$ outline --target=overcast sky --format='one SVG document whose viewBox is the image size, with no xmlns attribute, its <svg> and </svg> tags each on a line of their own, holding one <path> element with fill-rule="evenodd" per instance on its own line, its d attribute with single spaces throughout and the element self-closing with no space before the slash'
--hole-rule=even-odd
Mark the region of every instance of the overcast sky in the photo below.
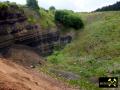
<svg viewBox="0 0 120 90">
<path fill-rule="evenodd" d="M 77 11 L 79 12 L 92 11 L 103 6 L 109 5 L 114 3 L 118 1 L 120 1 L 120 0 L 38 0 L 40 6 L 47 9 L 51 6 L 55 6 L 55 8 L 60 9 L 67 9 Z M 10 0 L 8 1 L 15 2 L 21 4 L 26 4 L 26 0 Z M 0 0 L 1 1 L 7 1 L 5 0 Z"/>
</svg>

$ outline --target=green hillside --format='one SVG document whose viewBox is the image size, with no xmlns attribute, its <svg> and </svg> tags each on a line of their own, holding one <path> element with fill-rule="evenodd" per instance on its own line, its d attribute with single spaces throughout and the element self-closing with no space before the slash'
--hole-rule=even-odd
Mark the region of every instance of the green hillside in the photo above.
<svg viewBox="0 0 120 90">
<path fill-rule="evenodd" d="M 59 71 L 72 72 L 77 75 L 80 76 L 80 79 L 74 80 L 67 80 L 70 84 L 79 86 L 80 88 L 80 90 L 103 90 L 98 87 L 98 83 L 97 81 L 99 77 L 106 76 L 116 76 L 120 77 L 120 16 L 120 12 L 114 11 L 116 12 L 106 12 L 86 13 L 80 13 L 80 17 L 81 16 L 83 20 L 85 25 L 84 29 L 77 32 L 77 36 L 76 37 L 71 44 L 67 45 L 62 51 L 55 51 L 53 55 L 49 56 L 48 59 L 47 64 L 40 70 L 43 70 L 50 73 L 51 70 L 49 69 L 55 69 L 53 70 Z"/>
<path fill-rule="evenodd" d="M 25 7 L 23 8 L 25 12 L 25 13 L 28 18 L 29 23 L 34 24 L 39 24 L 41 26 L 42 30 L 51 29 L 52 28 L 56 28 L 55 21 L 54 20 L 54 16 L 52 12 L 48 10 L 48 11 L 42 8 L 39 9 L 39 12 L 37 12 L 34 10 L 27 8 L 29 7 Z"/>
<path fill-rule="evenodd" d="M 116 76 L 120 78 L 120 11 L 99 12 L 83 13 L 75 13 L 70 11 L 70 13 L 66 13 L 66 10 L 61 12 L 63 13 L 60 15 L 61 10 L 57 15 L 57 19 L 56 18 L 56 12 L 54 12 L 50 10 L 46 10 L 42 8 L 40 8 L 36 10 L 32 9 L 29 7 L 20 5 L 18 6 L 14 3 L 11 4 L 8 2 L 4 3 L 0 3 L 0 9 L 3 14 L 1 14 L 1 20 L 7 21 L 6 17 L 4 16 L 6 11 L 8 12 L 7 16 L 10 12 L 13 19 L 17 17 L 13 17 L 12 13 L 17 13 L 18 17 L 20 13 L 25 14 L 25 18 L 26 16 L 28 20 L 23 23 L 15 22 L 15 27 L 17 27 L 15 31 L 18 29 L 18 31 L 22 30 L 24 32 L 22 32 L 24 36 L 26 36 L 26 32 L 30 31 L 25 28 L 27 24 L 34 25 L 39 25 L 39 30 L 47 30 L 48 32 L 54 30 L 60 30 L 60 36 L 63 36 L 73 34 L 70 36 L 73 36 L 73 41 L 69 44 L 68 44 L 64 47 L 61 43 L 56 45 L 54 52 L 51 56 L 45 57 L 46 58 L 46 62 L 42 62 L 44 63 L 43 67 L 41 64 L 37 69 L 51 75 L 52 76 L 78 88 L 81 90 L 105 90 L 98 87 L 98 78 L 104 76 Z M 44 51 L 46 51 L 48 47 L 46 42 L 45 46 Z M 11 5 L 13 9 L 8 9 Z M 113 90 L 120 90 L 120 88 L 116 89 Z M 21 33 L 20 31 L 20 36 L 18 37 L 21 37 Z M 56 20 L 60 21 L 58 23 Z M 10 26 L 8 25 L 11 29 L 11 24 Z M 6 28 L 5 29 L 5 30 L 10 29 Z M 52 35 L 48 34 L 49 35 L 53 37 Z M 59 40 L 61 39 L 59 36 Z M 7 26 L 2 25 L 5 27 Z M 12 28 L 11 31 L 9 32 L 12 32 Z M 49 43 L 49 40 L 45 40 L 48 41 Z M 16 34 L 19 35 L 19 33 Z M 80 26 L 83 25 L 82 27 Z M 83 29 L 78 29 L 81 28 Z M 42 41 L 44 40 L 39 40 Z M 107 90 L 109 89 L 104 89 Z M 25 31 L 25 35 L 24 34 Z"/>
</svg>

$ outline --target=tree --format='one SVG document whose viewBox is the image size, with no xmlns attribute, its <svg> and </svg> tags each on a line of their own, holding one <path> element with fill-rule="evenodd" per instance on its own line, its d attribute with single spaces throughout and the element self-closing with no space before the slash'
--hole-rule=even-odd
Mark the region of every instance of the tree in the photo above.
<svg viewBox="0 0 120 90">
<path fill-rule="evenodd" d="M 54 6 L 51 6 L 49 9 L 49 10 L 54 11 L 56 10 Z"/>
<path fill-rule="evenodd" d="M 37 10 L 39 9 L 38 1 L 36 0 L 27 0 L 27 6 L 30 8 Z"/>
<path fill-rule="evenodd" d="M 120 1 L 116 3 L 115 4 L 103 7 L 96 10 L 95 9 L 96 13 L 98 11 L 120 11 Z"/>
</svg>

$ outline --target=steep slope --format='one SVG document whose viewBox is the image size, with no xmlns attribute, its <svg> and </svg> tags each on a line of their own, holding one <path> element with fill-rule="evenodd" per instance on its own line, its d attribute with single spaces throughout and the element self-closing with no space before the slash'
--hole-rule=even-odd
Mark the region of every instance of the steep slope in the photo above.
<svg viewBox="0 0 120 90">
<path fill-rule="evenodd" d="M 25 14 L 28 18 L 28 22 L 32 24 L 35 24 L 36 23 L 40 25 L 42 29 L 43 30 L 45 30 L 43 31 L 50 29 L 48 30 L 56 29 L 57 28 L 55 23 L 54 20 L 54 14 L 50 11 L 48 9 L 48 11 L 42 8 L 41 7 L 38 13 L 35 11 L 25 7 L 23 7 Z"/>
<path fill-rule="evenodd" d="M 0 2 L 0 12 L 1 10 L 0 17 L 0 49 L 3 48 L 1 49 L 12 46 L 14 44 L 20 44 L 27 45 L 33 47 L 37 49 L 41 55 L 47 55 L 52 53 L 53 52 L 53 48 L 55 44 L 55 43 L 59 42 L 58 39 L 59 41 L 60 36 L 56 26 L 54 22 L 54 18 L 52 12 L 48 12 L 42 9 L 39 11 L 41 11 L 40 13 L 30 9 L 28 7 L 15 4 L 16 3 L 4 2 Z M 45 28 L 44 25 L 41 24 L 43 23 L 45 24 Z M 49 24 L 52 23 L 52 25 Z M 51 17 L 52 19 L 50 19 Z"/>
<path fill-rule="evenodd" d="M 56 80 L 54 80 L 47 76 L 41 73 L 36 73 L 38 72 L 28 69 L 27 69 L 14 63 L 9 61 L 10 60 L 7 60 L 0 58 L 0 90 L 75 90 L 71 88 L 67 88 L 69 87 L 65 85 L 60 82 L 59 82 Z"/>
<path fill-rule="evenodd" d="M 61 51 L 55 52 L 52 56 L 48 57 L 48 66 L 47 70 L 50 71 L 49 68 L 59 71 L 73 72 L 73 73 L 78 75 L 82 78 L 75 80 L 69 80 L 69 83 L 80 86 L 81 89 L 86 90 L 101 90 L 98 85 L 99 84 L 98 79 L 99 77 L 106 76 L 115 76 L 120 77 L 120 16 L 119 18 L 120 12 L 100 12 L 98 13 L 80 13 L 80 15 L 84 21 L 85 25 L 85 27 L 82 31 L 78 32 L 78 34 L 73 42 L 65 47 L 63 51 Z M 43 68 L 46 69 L 46 67 Z M 120 89 L 115 89 L 118 90 Z"/>
</svg>

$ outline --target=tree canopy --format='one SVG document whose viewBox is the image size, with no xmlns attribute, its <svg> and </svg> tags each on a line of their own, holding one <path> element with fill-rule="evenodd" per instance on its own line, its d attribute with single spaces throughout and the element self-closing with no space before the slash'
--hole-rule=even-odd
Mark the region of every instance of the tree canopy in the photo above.
<svg viewBox="0 0 120 90">
<path fill-rule="evenodd" d="M 52 6 L 48 8 L 50 9 L 48 10 L 55 11 L 56 10 L 54 6 Z"/>
<path fill-rule="evenodd" d="M 118 2 L 112 5 L 106 6 L 98 9 L 95 11 L 120 11 L 120 2 Z"/>
<path fill-rule="evenodd" d="M 37 10 L 35 9 L 39 9 L 38 1 L 36 0 L 27 0 L 27 6 L 31 8 Z"/>
</svg>

